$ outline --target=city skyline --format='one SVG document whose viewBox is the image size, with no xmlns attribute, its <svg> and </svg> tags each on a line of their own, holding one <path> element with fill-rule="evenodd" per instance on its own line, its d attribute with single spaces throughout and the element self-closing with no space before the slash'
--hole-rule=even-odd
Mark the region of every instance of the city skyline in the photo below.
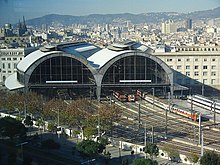
<svg viewBox="0 0 220 165">
<path fill-rule="evenodd" d="M 205 10 L 212 9 L 220 6 L 219 0 L 192 0 L 194 1 L 186 0 L 185 1 L 179 0 L 163 0 L 165 1 L 157 0 L 139 0 L 135 1 L 129 0 L 113 0 L 109 1 L 97 0 L 65 0 L 63 1 L 53 0 L 37 1 L 25 0 L 0 0 L 0 25 L 8 22 L 15 23 L 24 16 L 26 19 L 30 19 L 40 17 L 49 14 L 56 14 L 69 15 L 82 16 L 92 14 L 106 14 L 129 13 L 138 14 L 142 13 L 155 12 L 172 12 L 189 13 L 189 12 Z"/>
</svg>

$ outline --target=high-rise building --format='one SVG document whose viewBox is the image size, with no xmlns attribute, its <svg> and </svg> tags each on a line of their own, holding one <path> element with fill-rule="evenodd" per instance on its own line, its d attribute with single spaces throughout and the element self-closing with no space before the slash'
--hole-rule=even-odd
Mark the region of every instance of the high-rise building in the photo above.
<svg viewBox="0 0 220 165">
<path fill-rule="evenodd" d="M 192 19 L 187 19 L 186 22 L 186 29 L 192 29 Z"/>
<path fill-rule="evenodd" d="M 167 20 L 169 21 L 162 22 L 162 33 L 167 34 L 176 32 L 177 30 L 176 24 L 172 21 L 174 20 Z"/>
</svg>

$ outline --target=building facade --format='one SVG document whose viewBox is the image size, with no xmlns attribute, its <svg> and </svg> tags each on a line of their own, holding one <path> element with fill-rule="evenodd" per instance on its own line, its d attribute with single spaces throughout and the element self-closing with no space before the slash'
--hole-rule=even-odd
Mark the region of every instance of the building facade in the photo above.
<svg viewBox="0 0 220 165">
<path fill-rule="evenodd" d="M 220 47 L 214 46 L 178 46 L 180 47 L 176 47 L 176 51 L 174 52 L 155 52 L 154 55 L 159 58 L 163 61 L 171 68 L 174 70 L 174 82 L 185 86 L 197 86 L 206 85 L 212 87 L 216 89 L 220 89 Z"/>
<path fill-rule="evenodd" d="M 17 71 L 6 79 L 5 84 L 9 90 L 22 89 L 25 91 L 30 90 L 38 92 L 42 94 L 49 94 L 54 96 L 57 90 L 64 89 L 68 90 L 70 93 L 87 94 L 93 93 L 99 100 L 102 94 L 107 91 L 107 93 L 116 89 L 130 89 L 135 90 L 141 88 L 150 88 L 148 89 L 157 88 L 163 89 L 165 88 L 173 93 L 173 71 L 165 63 L 155 56 L 151 55 L 151 49 L 139 43 L 131 42 L 116 43 L 108 47 L 103 49 L 91 44 L 83 42 L 76 42 L 74 43 L 60 44 L 53 46 L 42 47 L 41 49 L 34 52 L 25 57 L 17 66 Z"/>
<path fill-rule="evenodd" d="M 17 64 L 26 56 L 30 53 L 37 49 L 35 48 L 15 48 L 11 49 L 0 49 L 0 84 L 3 85 L 6 78 L 13 74 L 16 70 Z"/>
</svg>

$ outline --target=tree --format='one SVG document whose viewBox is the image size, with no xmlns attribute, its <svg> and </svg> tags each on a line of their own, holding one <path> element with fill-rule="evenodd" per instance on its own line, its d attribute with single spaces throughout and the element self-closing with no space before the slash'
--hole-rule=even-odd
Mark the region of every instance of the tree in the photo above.
<svg viewBox="0 0 220 165">
<path fill-rule="evenodd" d="M 176 159 L 179 159 L 179 152 L 176 150 L 174 145 L 170 144 L 166 144 L 165 146 L 164 144 L 163 150 L 167 153 L 168 157 L 168 160 L 170 157 L 171 161 L 173 161 Z"/>
<path fill-rule="evenodd" d="M 216 153 L 213 151 L 209 152 L 211 151 L 207 152 L 205 152 L 205 154 L 201 157 L 200 161 L 201 165 L 219 165 L 220 163 L 220 156 Z"/>
<path fill-rule="evenodd" d="M 97 124 L 97 121 L 96 124 L 94 118 L 96 118 L 97 117 L 93 116 L 93 112 L 91 112 L 91 106 L 87 99 L 80 99 L 74 101 L 68 105 L 65 112 L 66 122 L 71 128 L 73 128 L 77 126 L 81 130 L 82 134 L 83 137 L 84 135 L 84 129 L 87 127 L 91 127 L 96 128 Z"/>
<path fill-rule="evenodd" d="M 84 156 L 89 157 L 91 158 L 96 156 L 100 153 L 102 153 L 104 148 L 106 147 L 101 144 L 102 143 L 95 142 L 91 140 L 83 140 L 83 141 L 78 143 L 76 146 L 77 151 Z"/>
<path fill-rule="evenodd" d="M 33 126 L 33 122 L 30 116 L 26 116 L 25 121 L 24 119 L 24 124 L 28 126 Z"/>
<path fill-rule="evenodd" d="M 66 120 L 65 115 L 65 113 L 67 105 L 63 100 L 58 99 L 57 101 L 57 99 L 53 99 L 48 101 L 43 105 L 43 116 L 41 116 L 45 119 L 47 119 L 51 120 L 51 119 L 57 122 L 58 122 L 58 112 L 59 114 L 59 121 L 60 123 L 64 123 L 64 125 Z"/>
<path fill-rule="evenodd" d="M 5 91 L 1 90 L 0 91 L 0 97 L 1 95 L 0 100 L 0 109 L 3 108 L 5 108 L 7 101 L 6 102 L 7 97 L 7 93 Z"/>
<path fill-rule="evenodd" d="M 153 160 L 153 156 L 158 156 L 159 152 L 159 149 L 156 144 L 152 143 L 148 143 L 150 142 L 146 143 L 146 145 L 144 151 L 145 153 L 149 154 L 152 160 Z"/>
<path fill-rule="evenodd" d="M 142 158 L 138 159 L 133 160 L 131 165 L 158 165 L 158 162 L 156 161 L 152 161 L 151 159 L 147 159 Z"/>
<path fill-rule="evenodd" d="M 48 123 L 48 131 L 51 132 L 56 132 L 57 130 L 57 128 L 55 124 L 53 123 Z"/>
<path fill-rule="evenodd" d="M 26 129 L 24 125 L 19 121 L 16 120 L 16 119 L 9 117 L 5 117 L 0 119 L 0 132 L 1 136 L 8 137 L 12 140 L 13 138 L 17 137 L 21 138 L 26 136 Z"/>
<path fill-rule="evenodd" d="M 89 140 L 93 135 L 97 135 L 97 128 L 93 127 L 85 127 L 84 130 L 84 136 L 88 138 Z"/>
<path fill-rule="evenodd" d="M 191 153 L 186 157 L 190 160 L 189 161 L 193 163 L 197 163 L 199 159 L 199 158 L 197 154 L 192 152 L 193 153 Z"/>
<path fill-rule="evenodd" d="M 111 154 L 108 150 L 108 152 L 104 151 L 105 165 L 109 165 L 109 162 L 111 158 Z"/>
<path fill-rule="evenodd" d="M 25 105 L 27 109 L 28 113 L 35 114 L 39 114 L 41 109 L 41 104 L 40 104 L 42 99 L 41 99 L 40 95 L 36 94 L 38 93 L 32 92 L 27 92 L 22 94 Z M 28 97 L 28 101 L 27 99 Z"/>
<path fill-rule="evenodd" d="M 114 105 L 110 106 L 109 104 L 105 104 L 100 106 L 98 112 L 99 110 L 99 114 L 101 119 L 102 126 L 101 124 L 103 130 L 106 131 L 110 129 L 111 131 L 113 124 L 113 122 L 116 122 L 120 120 L 122 112 L 122 110 L 118 107 Z"/>
<path fill-rule="evenodd" d="M 10 111 L 15 111 L 13 110 L 18 109 L 20 113 L 23 109 L 24 111 L 24 99 L 23 95 L 19 94 L 21 93 L 9 92 L 11 93 L 7 92 L 9 93 L 5 93 L 4 99 L 5 103 L 4 102 L 3 107 Z"/>
</svg>

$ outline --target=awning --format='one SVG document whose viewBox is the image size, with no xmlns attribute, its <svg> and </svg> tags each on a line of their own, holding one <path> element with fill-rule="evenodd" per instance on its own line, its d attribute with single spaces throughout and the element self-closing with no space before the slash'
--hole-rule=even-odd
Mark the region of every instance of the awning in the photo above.
<svg viewBox="0 0 220 165">
<path fill-rule="evenodd" d="M 15 71 L 15 73 L 9 76 L 5 81 L 5 86 L 10 90 L 14 90 L 22 88 L 24 88 L 24 85 L 20 83 L 17 79 L 17 74 Z"/>
</svg>

